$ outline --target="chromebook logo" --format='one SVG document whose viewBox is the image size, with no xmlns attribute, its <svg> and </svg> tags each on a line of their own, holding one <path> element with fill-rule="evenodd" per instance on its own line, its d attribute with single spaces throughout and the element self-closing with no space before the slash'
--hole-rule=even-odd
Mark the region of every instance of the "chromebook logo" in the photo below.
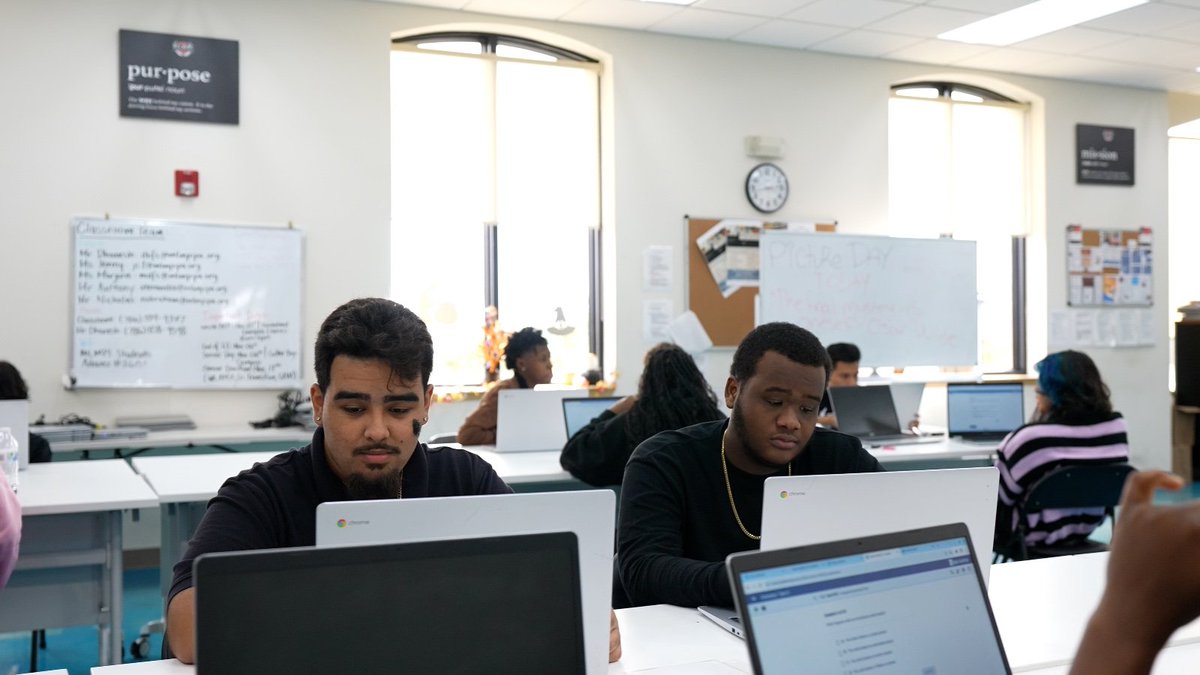
<svg viewBox="0 0 1200 675">
<path fill-rule="evenodd" d="M 786 499 L 789 495 L 787 491 L 786 490 L 779 492 L 779 497 L 782 499 Z"/>
<path fill-rule="evenodd" d="M 348 523 L 346 519 L 339 519 L 337 522 L 337 527 L 339 528 L 343 528 L 347 527 Z"/>
</svg>

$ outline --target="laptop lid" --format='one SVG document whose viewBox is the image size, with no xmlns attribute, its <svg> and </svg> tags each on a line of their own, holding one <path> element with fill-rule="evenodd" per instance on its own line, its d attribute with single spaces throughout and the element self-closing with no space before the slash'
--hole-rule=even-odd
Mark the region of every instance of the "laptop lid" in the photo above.
<svg viewBox="0 0 1200 675">
<path fill-rule="evenodd" d="M 972 439 L 999 439 L 1024 424 L 1024 385 L 1020 383 L 948 383 L 947 388 L 947 423 L 949 435 Z"/>
<path fill-rule="evenodd" d="M 566 438 L 570 439 L 581 429 L 606 410 L 612 407 L 622 397 L 587 397 L 585 398 L 563 398 L 562 403 L 563 415 L 565 420 Z"/>
<path fill-rule="evenodd" d="M 906 429 L 910 421 L 917 419 L 925 387 L 925 382 L 892 382 L 887 385 L 891 391 L 895 410 L 901 427 Z"/>
<path fill-rule="evenodd" d="M 779 477 L 768 478 L 764 484 L 761 548 L 765 550 L 812 544 L 852 537 L 866 536 L 956 522 L 966 523 L 976 550 L 991 551 L 1000 475 L 994 466 L 965 468 Z M 990 555 L 980 561 L 980 571 L 986 584 L 990 571 Z"/>
<path fill-rule="evenodd" d="M 29 401 L 25 399 L 15 399 L 11 400 L 0 400 L 0 427 L 8 427 L 17 441 L 19 449 L 19 469 L 26 469 L 29 463 L 29 438 L 28 434 L 29 408 Z"/>
<path fill-rule="evenodd" d="M 561 450 L 567 439 L 562 414 L 561 401 L 565 398 L 587 396 L 587 391 L 579 389 L 563 390 L 506 389 L 499 391 L 497 418 L 496 452 L 507 452 Z"/>
<path fill-rule="evenodd" d="M 1004 674 L 1011 673 L 965 525 L 960 523 L 779 550 L 735 553 L 726 560 L 737 608 L 742 616 L 755 675 L 803 673 L 941 673 Z"/>
<path fill-rule="evenodd" d="M 198 675 L 282 673 L 535 672 L 585 672 L 576 540 L 572 533 L 540 534 L 346 548 L 297 548 L 201 555 L 194 563 L 196 615 L 196 671 Z"/>
<path fill-rule="evenodd" d="M 875 438 L 898 437 L 903 435 L 898 419 L 890 388 L 882 385 L 867 386 L 833 387 L 828 389 L 834 413 L 837 418 L 838 430 L 867 441 Z"/>
<path fill-rule="evenodd" d="M 576 491 L 413 499 L 331 502 L 320 504 L 316 512 L 316 546 L 325 547 L 453 539 L 552 532 L 572 532 L 578 539 L 585 647 L 588 673 L 606 673 L 607 663 L 616 503 L 612 490 L 580 490 Z"/>
</svg>

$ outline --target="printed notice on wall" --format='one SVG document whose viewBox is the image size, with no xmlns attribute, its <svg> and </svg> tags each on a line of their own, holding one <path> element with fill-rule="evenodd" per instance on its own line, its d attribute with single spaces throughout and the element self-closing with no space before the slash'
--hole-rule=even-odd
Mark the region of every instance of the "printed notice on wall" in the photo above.
<svg viewBox="0 0 1200 675">
<path fill-rule="evenodd" d="M 301 280 L 303 237 L 298 229 L 220 226 L 162 222 L 81 218 L 72 222 L 73 300 L 71 374 L 78 387 L 142 387 L 275 389 L 303 387 L 301 339 Z"/>
<path fill-rule="evenodd" d="M 1101 184 L 1130 186 L 1134 184 L 1134 129 L 1129 128 L 1076 124 L 1077 143 L 1077 183 L 1086 184 Z"/>
<path fill-rule="evenodd" d="M 643 292 L 653 292 L 668 293 L 672 291 L 673 279 L 673 247 L 668 245 L 647 246 L 643 253 Z"/>
<path fill-rule="evenodd" d="M 1151 227 L 1127 230 L 1113 229 L 1089 229 L 1079 225 L 1068 225 L 1067 230 L 1067 260 L 1068 304 L 1073 307 L 1102 306 L 1150 306 L 1153 299 L 1153 237 Z"/>
<path fill-rule="evenodd" d="M 120 112 L 121 117 L 137 117 L 231 124 L 239 123 L 239 45 L 237 41 L 126 30 L 119 30 Z"/>
</svg>

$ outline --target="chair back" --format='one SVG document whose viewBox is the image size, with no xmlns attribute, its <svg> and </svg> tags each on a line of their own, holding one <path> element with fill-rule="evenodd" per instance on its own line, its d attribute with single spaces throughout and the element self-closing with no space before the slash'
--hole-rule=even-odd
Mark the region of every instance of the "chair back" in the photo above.
<svg viewBox="0 0 1200 675">
<path fill-rule="evenodd" d="M 1039 479 L 1029 490 L 1021 505 L 1021 510 L 1027 513 L 1050 509 L 1091 508 L 1103 507 L 1111 511 L 1119 502 L 1127 476 L 1135 469 L 1128 464 L 1076 464 L 1057 468 Z"/>
</svg>

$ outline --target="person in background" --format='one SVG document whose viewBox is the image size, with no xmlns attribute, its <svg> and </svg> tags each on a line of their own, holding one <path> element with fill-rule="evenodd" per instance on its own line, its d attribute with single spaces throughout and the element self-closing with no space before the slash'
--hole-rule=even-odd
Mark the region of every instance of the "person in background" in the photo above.
<svg viewBox="0 0 1200 675">
<path fill-rule="evenodd" d="M 832 364 L 828 387 L 848 387 L 857 386 L 859 366 L 861 359 L 861 351 L 856 345 L 849 343 L 835 343 L 828 346 L 826 350 Z M 832 409 L 832 404 L 827 391 L 822 397 L 817 423 L 832 429 L 837 429 L 837 421 Z"/>
<path fill-rule="evenodd" d="M 1016 501 L 1037 481 L 1051 471 L 1065 465 L 1076 464 L 1123 463 L 1128 461 L 1129 451 L 1127 425 L 1121 414 L 1113 410 L 1109 391 L 1092 359 L 1082 352 L 1069 350 L 1051 354 L 1037 364 L 1036 408 L 1031 422 L 1015 430 L 1002 441 L 997 453 L 996 465 L 1000 473 L 999 498 L 994 545 L 999 548 L 1009 545 L 1016 532 Z M 1102 508 L 1089 509 L 1051 510 L 1028 514 L 1027 545 L 1047 545 L 1085 539 L 1106 517 Z"/>
<path fill-rule="evenodd" d="M 11 487 L 4 472 L 0 468 L 0 591 L 4 588 L 14 569 L 17 561 L 22 528 L 22 515 L 20 502 Z"/>
<path fill-rule="evenodd" d="M 477 445 L 494 444 L 496 440 L 499 392 L 503 389 L 519 388 L 524 389 L 551 382 L 553 375 L 552 363 L 547 341 L 537 329 L 527 327 L 509 336 L 504 354 L 505 364 L 514 373 L 513 377 L 498 383 L 486 392 L 476 410 L 467 417 L 457 433 L 457 441 L 464 445 Z"/>
<path fill-rule="evenodd" d="M 0 361 L 0 400 L 20 400 L 29 398 L 27 385 L 18 369 L 8 361 Z M 31 432 L 25 440 L 27 444 L 29 461 L 34 463 L 51 461 L 52 455 L 49 443 L 42 437 Z"/>
<path fill-rule="evenodd" d="M 1200 616 L 1200 543 L 1200 502 L 1163 506 L 1151 505 L 1155 488 L 1178 490 L 1185 485 L 1180 477 L 1163 472 L 1133 472 L 1127 480 L 1119 508 L 1108 561 L 1106 586 L 1100 602 L 1088 623 L 1071 668 L 1071 673 L 1081 675 L 1145 675 L 1150 673 L 1157 654 L 1174 631 Z"/>
<path fill-rule="evenodd" d="M 678 429 L 702 422 L 725 419 L 714 393 L 688 353 L 674 344 L 660 343 L 647 352 L 637 394 L 624 397 L 577 432 L 565 445 L 560 460 L 562 467 L 579 479 L 594 486 L 616 485 L 621 483 L 627 460 L 640 442 L 662 431 Z"/>
</svg>

